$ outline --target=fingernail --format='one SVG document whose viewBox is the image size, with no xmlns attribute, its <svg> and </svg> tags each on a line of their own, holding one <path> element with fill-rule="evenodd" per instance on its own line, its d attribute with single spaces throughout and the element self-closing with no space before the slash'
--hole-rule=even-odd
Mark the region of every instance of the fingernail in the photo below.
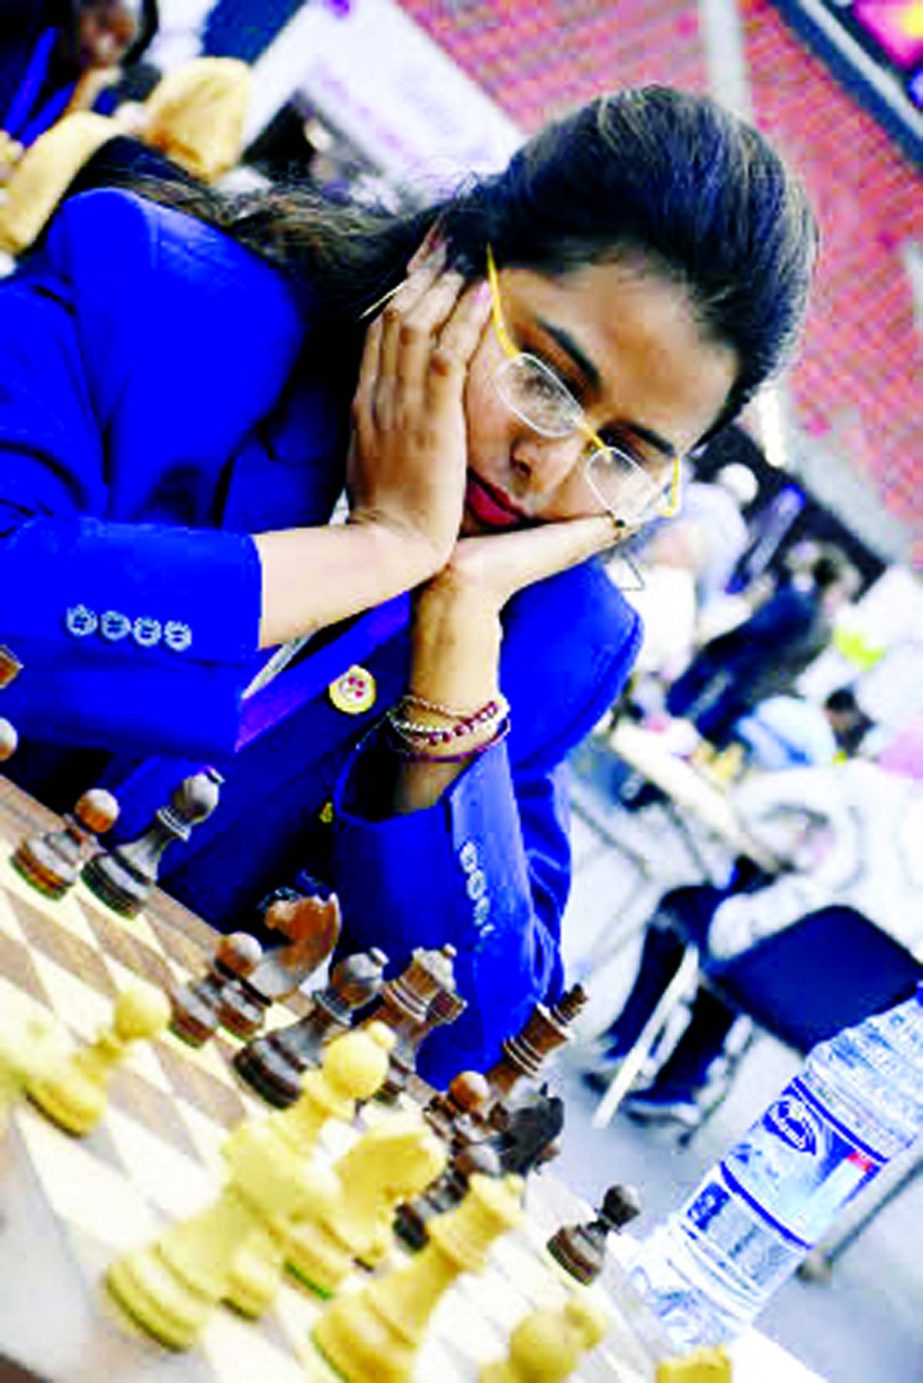
<svg viewBox="0 0 923 1383">
<path fill-rule="evenodd" d="M 446 249 L 445 244 L 441 239 L 431 247 L 427 249 L 420 263 L 419 267 L 423 267 L 429 270 L 440 267 L 444 264 L 446 256 Z"/>
</svg>

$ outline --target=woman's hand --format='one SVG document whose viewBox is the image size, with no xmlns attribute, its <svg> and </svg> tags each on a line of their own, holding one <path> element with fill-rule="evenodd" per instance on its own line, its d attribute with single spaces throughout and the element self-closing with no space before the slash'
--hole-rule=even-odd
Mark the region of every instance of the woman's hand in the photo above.
<svg viewBox="0 0 923 1383">
<path fill-rule="evenodd" d="M 577 563 L 613 544 L 617 532 L 609 516 L 560 522 L 533 529 L 458 540 L 449 562 L 415 595 L 410 691 L 430 702 L 472 713 L 498 696 L 499 659 L 502 635 L 499 612 L 517 590 Z M 431 806 L 463 770 L 464 762 L 397 762 L 391 805 L 396 812 L 411 812 Z M 494 736 L 495 726 L 466 735 L 464 744 L 474 753 Z M 446 719 L 415 708 L 414 717 L 442 729 Z"/>
<path fill-rule="evenodd" d="M 351 505 L 350 523 L 372 525 L 397 538 L 407 560 L 419 564 L 418 582 L 440 569 L 449 558 L 461 524 L 466 468 L 466 428 L 463 402 L 468 366 L 480 340 L 489 312 L 489 293 L 483 283 L 466 287 L 460 274 L 443 269 L 440 252 L 421 261 L 368 331 L 353 408 L 354 434 L 348 463 L 347 482 Z"/>
<path fill-rule="evenodd" d="M 473 710 L 496 695 L 501 634 L 500 611 L 515 592 L 577 563 L 613 544 L 617 531 L 610 516 L 597 516 L 553 523 L 526 530 L 459 539 L 448 563 L 415 595 L 412 690 L 431 700 Z"/>
</svg>

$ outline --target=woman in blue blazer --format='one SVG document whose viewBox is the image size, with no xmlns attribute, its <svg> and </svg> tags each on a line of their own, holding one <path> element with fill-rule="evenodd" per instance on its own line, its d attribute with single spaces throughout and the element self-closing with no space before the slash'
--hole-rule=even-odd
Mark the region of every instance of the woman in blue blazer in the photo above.
<svg viewBox="0 0 923 1383">
<path fill-rule="evenodd" d="M 379 944 L 399 967 L 415 946 L 454 942 L 465 1015 L 426 1049 L 431 1075 L 489 1061 L 537 1000 L 560 991 L 559 925 L 569 880 L 563 759 L 619 694 L 640 642 L 639 622 L 592 556 L 650 517 L 675 509 L 678 460 L 732 418 L 789 349 L 803 312 L 814 249 L 813 222 L 798 186 L 762 138 L 708 100 L 653 87 L 600 99 L 531 140 L 504 171 L 425 211 L 390 217 L 277 191 L 242 204 L 203 190 L 94 191 L 65 203 L 42 246 L 0 290 L 0 634 L 26 665 L 3 702 L 26 740 L 18 775 L 49 799 L 65 768 L 47 741 L 114 753 L 104 776 L 123 802 L 122 833 L 134 832 L 189 768 L 216 761 L 227 779 L 218 811 L 168 863 L 166 886 L 220 928 L 244 925 L 261 896 L 305 870 L 335 887 L 343 908 L 345 950 Z M 299 653 L 276 678 L 253 682 L 267 658 L 296 639 Z M 349 522 L 330 521 L 345 485 Z"/>
</svg>

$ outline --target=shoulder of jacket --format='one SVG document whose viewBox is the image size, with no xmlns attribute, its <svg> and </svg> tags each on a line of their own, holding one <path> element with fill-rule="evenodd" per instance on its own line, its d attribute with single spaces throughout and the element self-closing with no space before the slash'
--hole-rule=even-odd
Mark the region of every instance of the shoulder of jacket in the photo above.
<svg viewBox="0 0 923 1383">
<path fill-rule="evenodd" d="M 217 228 L 187 214 L 121 190 L 101 189 L 84 193 L 65 203 L 53 224 L 36 269 L 62 284 L 76 317 L 79 341 L 105 415 L 117 404 L 128 381 L 146 377 L 152 393 L 160 386 L 199 391 L 203 398 L 215 390 L 248 414 L 268 408 L 291 370 L 303 340 L 306 319 L 285 276 Z"/>
<path fill-rule="evenodd" d="M 230 290 L 233 297 L 259 288 L 282 304 L 292 300 L 291 289 L 282 274 L 220 229 L 182 211 L 152 201 L 126 190 L 103 188 L 85 192 L 65 202 L 52 223 L 44 253 L 52 266 L 85 291 L 105 294 L 108 285 L 130 279 L 135 292 L 143 292 L 145 275 L 167 270 L 174 281 L 181 281 L 216 299 Z"/>
</svg>

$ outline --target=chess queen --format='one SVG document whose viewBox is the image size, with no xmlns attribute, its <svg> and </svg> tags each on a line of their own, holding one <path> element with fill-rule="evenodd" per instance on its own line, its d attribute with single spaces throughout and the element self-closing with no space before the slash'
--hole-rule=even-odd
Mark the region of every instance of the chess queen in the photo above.
<svg viewBox="0 0 923 1383">
<path fill-rule="evenodd" d="M 127 837 L 188 773 L 207 760 L 225 775 L 221 805 L 166 866 L 164 885 L 222 931 L 246 927 L 260 898 L 308 872 L 338 892 L 346 951 L 378 945 L 401 968 L 413 947 L 453 944 L 465 1015 L 423 1049 L 420 1065 L 436 1078 L 490 1062 L 536 1001 L 561 992 L 560 923 L 569 881 L 564 758 L 620 694 L 642 637 L 638 618 L 597 559 L 641 526 L 679 509 L 683 459 L 730 421 L 790 352 L 803 315 L 816 242 L 812 218 L 799 186 L 763 138 L 710 100 L 655 87 L 601 97 L 530 139 L 501 174 L 476 180 L 429 208 L 391 215 L 326 200 L 314 189 L 263 192 L 251 199 L 155 181 L 133 190 L 97 189 L 65 201 L 40 247 L 0 289 L 0 634 L 26 665 L 3 704 L 23 736 L 17 773 L 40 797 L 65 808 L 92 780 L 117 792 Z M 349 522 L 330 522 L 344 490 Z"/>
</svg>

